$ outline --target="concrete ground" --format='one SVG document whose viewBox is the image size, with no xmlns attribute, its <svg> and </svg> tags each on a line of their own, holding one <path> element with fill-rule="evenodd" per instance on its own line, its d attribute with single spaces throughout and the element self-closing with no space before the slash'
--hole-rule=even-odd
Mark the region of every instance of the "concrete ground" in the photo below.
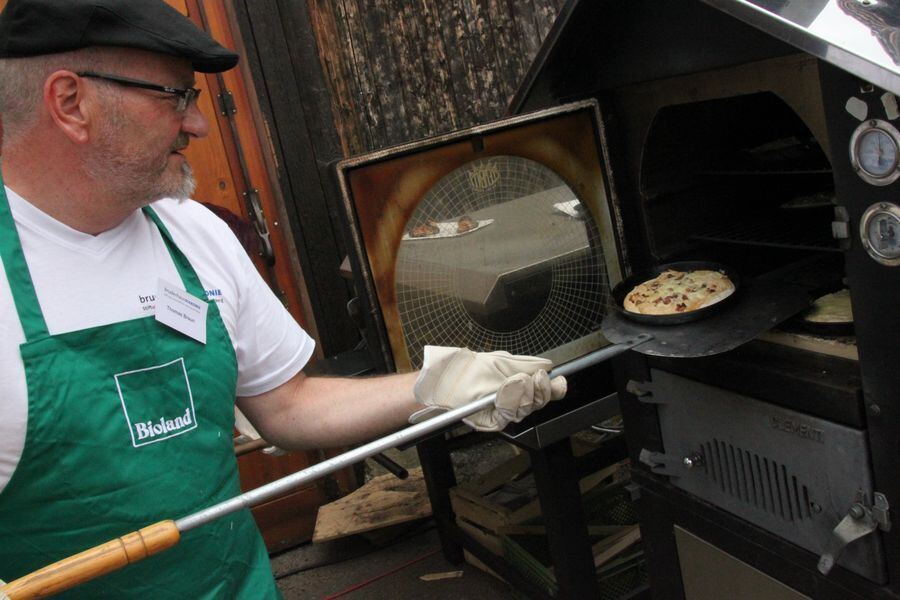
<svg viewBox="0 0 900 600">
<path fill-rule="evenodd" d="M 432 521 L 428 520 L 399 535 L 395 541 L 370 542 L 364 538 L 354 537 L 321 544 L 309 544 L 274 557 L 272 563 L 278 586 L 286 600 L 299 599 L 397 600 L 430 599 L 522 599 L 507 584 L 469 564 L 455 565 L 444 559 Z"/>
<path fill-rule="evenodd" d="M 432 599 L 522 599 L 522 595 L 514 591 L 504 582 L 469 564 L 455 565 L 443 558 L 433 521 L 429 519 L 388 528 L 368 534 L 350 536 L 323 543 L 310 543 L 274 556 L 271 562 L 278 585 L 286 600 L 301 599 L 395 600 Z M 484 472 L 509 459 L 514 452 L 510 444 L 497 440 L 489 440 L 451 454 L 457 478 L 461 482 Z M 415 449 L 402 452 L 391 450 L 385 454 L 406 468 L 419 466 Z M 366 461 L 367 479 L 387 472 L 371 461 Z"/>
</svg>

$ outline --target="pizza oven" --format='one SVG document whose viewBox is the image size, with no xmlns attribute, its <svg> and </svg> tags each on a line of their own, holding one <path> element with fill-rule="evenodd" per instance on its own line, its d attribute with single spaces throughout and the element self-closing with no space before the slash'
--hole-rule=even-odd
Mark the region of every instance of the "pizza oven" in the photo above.
<svg viewBox="0 0 900 600">
<path fill-rule="evenodd" d="M 653 598 L 752 598 L 761 589 L 771 598 L 900 598 L 900 536 L 892 530 L 890 505 L 900 502 L 896 440 L 900 438 L 900 350 L 894 340 L 900 332 L 900 225 L 898 147 L 900 77 L 896 2 L 889 0 L 640 0 L 628 1 L 568 1 L 512 102 L 510 119 L 351 159 L 338 166 L 367 341 L 383 368 L 402 370 L 419 367 L 424 343 L 544 355 L 564 363 L 606 346 L 632 345 L 607 368 L 574 380 L 581 396 L 598 398 L 617 392 L 625 425 Z M 673 326 L 630 319 L 616 304 L 617 285 L 660 264 L 701 260 L 727 266 L 741 281 L 733 302 L 710 317 Z M 817 298 L 839 291 L 850 296 L 853 314 L 819 325 L 803 317 Z M 471 232 L 456 229 L 462 216 L 476 224 Z M 747 595 L 735 595 L 734 582 L 743 584 Z M 558 418 L 559 406 L 540 418 Z M 427 224 L 432 234 L 412 235 Z"/>
<path fill-rule="evenodd" d="M 662 263 L 690 260 L 716 261 L 740 272 L 758 311 L 739 304 L 704 322 L 684 325 L 682 331 L 606 318 L 604 332 L 613 343 L 647 332 L 658 339 L 616 360 L 614 375 L 626 425 L 654 597 L 895 598 L 900 592 L 900 542 L 891 527 L 890 504 L 897 501 L 895 443 L 900 425 L 884 416 L 897 410 L 898 375 L 889 362 L 899 357 L 888 341 L 900 328 L 900 312 L 890 307 L 900 283 L 893 254 L 898 192 L 899 7 L 896 2 L 841 0 L 711 0 L 699 2 L 568 3 L 512 104 L 523 113 L 556 102 L 591 97 L 601 105 L 620 210 L 627 276 Z M 853 320 L 821 326 L 804 319 L 809 302 L 838 290 L 850 290 Z M 781 310 L 794 292 L 804 297 L 804 307 Z M 697 352 L 672 355 L 674 345 L 691 350 L 700 338 L 709 340 Z M 868 158 L 861 139 L 880 140 Z M 748 587 L 743 596 L 734 590 L 738 581 Z"/>
</svg>

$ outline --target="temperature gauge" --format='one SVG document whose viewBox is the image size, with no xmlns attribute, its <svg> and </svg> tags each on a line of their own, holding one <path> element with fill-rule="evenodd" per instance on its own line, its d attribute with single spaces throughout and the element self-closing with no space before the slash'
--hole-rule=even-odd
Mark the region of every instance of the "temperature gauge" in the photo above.
<svg viewBox="0 0 900 600">
<path fill-rule="evenodd" d="M 862 216 L 860 226 L 860 234 L 863 245 L 871 257 L 880 263 L 890 266 L 900 266 L 900 207 L 891 203 L 878 203 L 869 207 Z"/>
<path fill-rule="evenodd" d="M 896 128 L 886 121 L 878 120 L 869 120 L 860 125 L 851 136 L 850 147 L 851 163 L 861 178 L 874 185 L 887 185 L 900 178 L 900 134 Z"/>
</svg>

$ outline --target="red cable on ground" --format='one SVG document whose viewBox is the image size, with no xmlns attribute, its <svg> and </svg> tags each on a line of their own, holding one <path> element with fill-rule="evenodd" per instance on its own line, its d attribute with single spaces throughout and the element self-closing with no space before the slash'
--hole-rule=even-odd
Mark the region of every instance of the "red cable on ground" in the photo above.
<svg viewBox="0 0 900 600">
<path fill-rule="evenodd" d="M 370 579 L 357 584 L 343 591 L 325 597 L 324 600 L 331 600 L 345 596 L 397 572 L 414 564 L 422 561 L 440 552 L 440 549 L 438 548 L 395 568 Z"/>
</svg>

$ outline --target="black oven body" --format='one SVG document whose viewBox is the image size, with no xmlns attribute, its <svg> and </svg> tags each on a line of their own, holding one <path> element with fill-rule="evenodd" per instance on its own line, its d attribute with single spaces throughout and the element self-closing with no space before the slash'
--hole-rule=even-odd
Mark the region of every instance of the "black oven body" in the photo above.
<svg viewBox="0 0 900 600">
<path fill-rule="evenodd" d="M 668 258 L 693 258 L 692 252 L 734 261 L 756 275 L 811 257 L 838 267 L 832 275 L 851 289 L 857 359 L 759 339 L 717 357 L 667 359 L 630 352 L 616 360 L 613 370 L 623 412 L 654 599 L 714 597 L 697 592 L 698 577 L 712 580 L 753 571 L 763 575 L 745 580 L 774 586 L 780 598 L 900 598 L 900 530 L 886 526 L 847 546 L 845 560 L 824 576 L 817 567 L 821 555 L 806 540 L 820 504 L 809 500 L 830 492 L 797 484 L 805 475 L 803 466 L 791 478 L 790 464 L 827 467 L 846 459 L 851 470 L 866 471 L 869 504 L 875 491 L 891 506 L 900 506 L 900 333 L 900 269 L 874 261 L 859 240 L 859 224 L 870 205 L 900 201 L 900 181 L 879 187 L 866 182 L 852 168 L 847 149 L 861 121 L 847 111 L 848 99 L 859 99 L 876 113 L 886 91 L 861 77 L 816 58 L 699 0 L 638 0 L 619 2 L 568 2 L 511 106 L 517 114 L 591 96 L 600 102 L 606 120 L 612 176 L 625 239 L 620 240 L 625 271 L 638 271 Z M 773 90 L 790 105 L 828 157 L 828 169 L 792 179 L 813 192 L 832 192 L 843 212 L 808 219 L 810 230 L 826 230 L 824 245 L 707 239 L 697 234 L 699 213 L 712 214 L 702 199 L 722 186 L 721 178 L 691 195 L 706 167 L 695 163 L 715 156 L 721 145 L 703 150 L 703 136 L 674 122 L 671 135 L 659 137 L 660 116 L 673 89 L 686 95 L 671 104 L 685 106 L 695 96 L 697 109 L 682 120 L 716 114 L 724 126 L 701 129 L 733 131 L 747 142 L 778 118 L 766 119 L 768 97 L 733 105 L 704 101 L 740 97 L 766 92 L 767 71 L 796 67 L 816 71 L 810 82 L 799 83 L 804 99 Z M 703 462 L 713 481 L 707 494 L 686 485 L 681 465 L 666 469 L 665 457 L 672 459 L 678 431 L 660 398 L 679 395 L 659 387 L 659 381 L 685 383 L 684 397 L 701 396 L 701 402 L 735 401 L 741 407 L 758 405 L 770 421 L 757 435 L 766 450 L 699 445 L 693 458 Z M 856 450 L 815 446 L 815 453 L 792 454 L 793 444 L 834 438 L 834 431 L 848 432 L 860 444 Z M 777 212 L 747 197 L 734 219 L 757 220 L 768 231 L 776 229 Z M 763 174 L 731 180 L 733 187 L 767 198 L 794 184 L 765 183 Z M 678 416 L 681 430 L 708 428 L 710 441 L 726 423 L 712 421 L 700 412 Z M 752 464 L 764 454 L 785 473 L 766 483 Z M 725 555 L 743 566 L 732 572 L 687 556 L 695 551 L 702 557 Z M 841 221 L 849 235 L 830 238 L 830 220 Z M 679 168 L 660 176 L 652 160 Z M 677 243 L 683 233 L 696 242 L 680 247 Z M 663 157 L 658 146 L 652 140 L 665 139 Z M 796 133 L 787 117 L 780 126 Z"/>
</svg>

